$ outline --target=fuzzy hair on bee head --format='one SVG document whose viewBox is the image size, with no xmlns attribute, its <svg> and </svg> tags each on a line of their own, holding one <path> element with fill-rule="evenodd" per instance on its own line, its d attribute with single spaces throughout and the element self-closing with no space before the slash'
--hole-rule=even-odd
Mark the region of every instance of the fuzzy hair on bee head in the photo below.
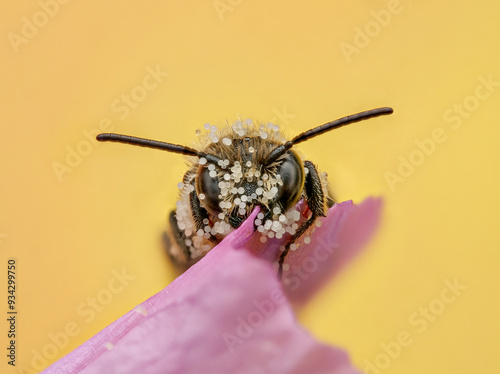
<svg viewBox="0 0 500 374">
<path fill-rule="evenodd" d="M 262 165 L 270 151 L 288 140 L 284 133 L 280 130 L 279 126 L 271 123 L 256 123 L 250 119 L 243 120 L 238 120 L 231 125 L 227 123 L 220 126 L 212 126 L 205 124 L 204 129 L 207 131 L 203 134 L 198 129 L 199 139 L 199 143 L 198 148 L 201 152 L 215 155 L 224 160 L 244 162 L 251 161 L 255 164 Z"/>
<path fill-rule="evenodd" d="M 287 141 L 286 137 L 277 125 L 270 123 L 256 123 L 248 119 L 243 121 L 239 120 L 231 125 L 213 126 L 206 123 L 203 134 L 201 130 L 196 130 L 199 140 L 198 148 L 201 153 L 213 155 L 220 159 L 216 164 L 209 162 L 206 158 L 189 157 L 190 167 L 185 183 L 194 180 L 200 166 L 206 165 L 212 178 L 219 180 L 222 207 L 228 215 L 240 209 L 243 217 L 247 215 L 252 207 L 257 202 L 265 206 L 273 199 L 281 182 L 277 173 L 277 168 L 281 160 L 266 164 L 267 157 L 272 150 Z M 242 207 L 239 197 L 249 198 L 245 208 L 238 207 L 239 203 Z M 253 190 L 249 190 L 249 186 L 253 186 Z"/>
</svg>

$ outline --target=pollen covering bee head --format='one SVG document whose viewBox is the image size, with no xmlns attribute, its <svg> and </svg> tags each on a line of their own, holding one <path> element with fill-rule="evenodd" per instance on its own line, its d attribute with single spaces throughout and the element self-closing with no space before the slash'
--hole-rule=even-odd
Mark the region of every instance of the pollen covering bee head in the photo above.
<svg viewBox="0 0 500 374">
<path fill-rule="evenodd" d="M 244 127 L 239 121 L 228 130 L 233 135 L 224 137 L 224 133 L 218 135 L 214 126 L 207 136 L 208 143 L 201 152 L 186 146 L 118 134 L 106 133 L 97 136 L 98 141 L 112 141 L 168 151 L 198 158 L 194 179 L 188 183 L 192 183 L 200 203 L 211 215 L 229 223 L 234 228 L 238 227 L 256 205 L 263 207 L 267 216 L 283 214 L 298 202 L 303 193 L 306 172 L 302 160 L 292 148 L 294 145 L 341 126 L 393 112 L 391 108 L 384 107 L 363 112 L 335 120 L 302 133 L 288 141 L 280 134 L 274 135 L 278 130 L 277 126 L 267 129 L 251 127 L 247 122 Z"/>
</svg>

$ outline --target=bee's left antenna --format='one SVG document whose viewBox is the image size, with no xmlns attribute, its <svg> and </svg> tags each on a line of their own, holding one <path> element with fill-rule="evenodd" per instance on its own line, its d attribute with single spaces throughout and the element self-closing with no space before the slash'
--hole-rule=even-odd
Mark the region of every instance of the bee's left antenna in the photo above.
<svg viewBox="0 0 500 374">
<path fill-rule="evenodd" d="M 269 164 L 273 162 L 286 152 L 289 149 L 294 145 L 334 129 L 357 122 L 378 116 L 391 114 L 393 113 L 393 109 L 389 107 L 382 107 L 347 116 L 324 124 L 304 132 L 294 137 L 292 140 L 280 145 L 271 151 L 267 157 L 265 164 Z"/>
<path fill-rule="evenodd" d="M 101 142 L 106 141 L 116 142 L 161 150 L 201 158 L 206 158 L 210 162 L 217 164 L 221 159 L 216 156 L 210 154 L 206 154 L 189 147 L 160 141 L 113 133 L 104 133 L 97 135 L 96 139 Z"/>
</svg>

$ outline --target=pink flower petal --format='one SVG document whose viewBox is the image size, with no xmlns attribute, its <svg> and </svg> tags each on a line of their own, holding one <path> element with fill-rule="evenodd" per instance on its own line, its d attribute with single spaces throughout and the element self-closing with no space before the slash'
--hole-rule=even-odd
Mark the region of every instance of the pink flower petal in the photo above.
<svg viewBox="0 0 500 374">
<path fill-rule="evenodd" d="M 284 272 L 285 291 L 290 300 L 296 303 L 303 303 L 313 296 L 318 289 L 331 278 L 337 274 L 346 263 L 357 255 L 374 233 L 379 223 L 382 204 L 382 199 L 367 198 L 359 205 L 354 205 L 351 200 L 338 204 L 331 208 L 326 218 L 320 219 L 322 225 L 316 229 L 311 237 L 311 242 L 290 253 L 286 260 L 289 265 L 289 271 Z"/>
<path fill-rule="evenodd" d="M 298 324 L 272 263 L 245 249 L 256 249 L 253 222 L 258 209 L 235 231 L 201 260 L 164 289 L 113 323 L 75 350 L 45 370 L 44 374 L 101 373 L 331 373 L 351 374 L 360 372 L 351 366 L 347 354 L 342 350 L 319 343 Z M 315 271 L 310 272 L 308 279 L 302 279 L 298 288 L 292 288 L 293 283 L 286 284 L 286 292 L 292 300 L 304 300 L 343 264 L 358 251 L 376 226 L 381 201 L 371 199 L 356 207 L 350 201 L 336 205 L 314 234 L 310 244 L 291 254 L 287 260 L 291 267 L 287 277 L 295 276 L 293 269 L 298 266 L 306 267 L 307 258 L 315 258 L 318 264 Z M 264 247 L 277 254 L 281 241 L 272 241 Z"/>
<path fill-rule="evenodd" d="M 321 286 L 338 273 L 340 269 L 360 251 L 373 234 L 378 226 L 382 207 L 382 199 L 367 198 L 359 205 L 354 205 L 351 200 L 334 205 L 329 211 L 327 217 L 318 219 L 321 225 L 312 231 L 307 231 L 303 237 L 298 240 L 299 248 L 294 251 L 290 251 L 285 260 L 285 266 L 289 268 L 283 272 L 283 281 L 286 295 L 293 304 L 304 304 Z M 280 239 L 267 239 L 265 245 L 261 244 L 259 235 L 254 235 L 246 246 L 257 256 L 272 262 L 276 262 L 280 252 L 280 247 L 284 246 L 291 237 L 288 235 Z M 309 208 L 301 202 L 295 207 L 306 216 Z M 304 239 L 305 235 L 310 237 L 310 243 L 305 244 Z"/>
</svg>

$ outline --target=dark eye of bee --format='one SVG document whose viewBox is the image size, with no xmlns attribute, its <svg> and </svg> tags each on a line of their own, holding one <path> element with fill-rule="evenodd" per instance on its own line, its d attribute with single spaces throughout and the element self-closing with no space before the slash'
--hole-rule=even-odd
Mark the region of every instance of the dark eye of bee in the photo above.
<svg viewBox="0 0 500 374">
<path fill-rule="evenodd" d="M 279 167 L 277 173 L 281 178 L 283 184 L 278 187 L 278 191 L 277 200 L 280 204 L 283 210 L 286 211 L 297 203 L 302 193 L 305 179 L 305 174 L 301 159 L 296 152 L 290 150 Z"/>
<path fill-rule="evenodd" d="M 196 189 L 202 205 L 209 211 L 215 213 L 222 211 L 219 205 L 219 197 L 220 193 L 219 182 L 217 176 L 212 177 L 209 173 L 213 172 L 204 166 L 200 166 L 196 180 Z"/>
</svg>

